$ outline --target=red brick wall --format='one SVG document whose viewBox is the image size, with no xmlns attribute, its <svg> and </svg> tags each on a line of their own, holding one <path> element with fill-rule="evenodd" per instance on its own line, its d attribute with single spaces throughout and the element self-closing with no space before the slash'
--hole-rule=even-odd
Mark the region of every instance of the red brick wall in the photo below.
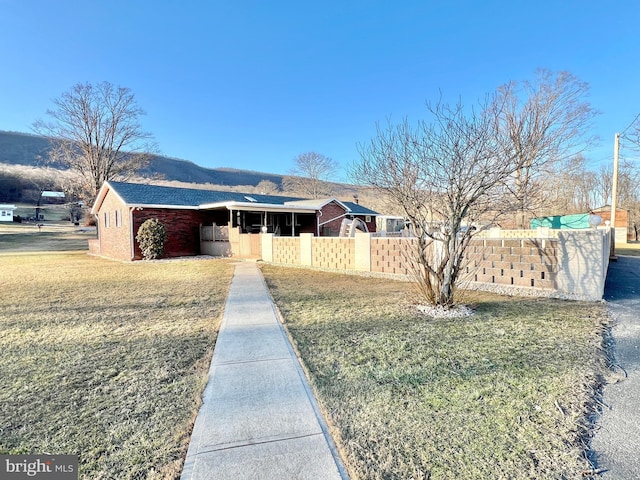
<svg viewBox="0 0 640 480">
<path fill-rule="evenodd" d="M 335 218 L 335 220 L 330 221 L 320 227 L 321 233 L 320 231 L 321 236 L 338 236 L 340 231 L 341 224 L 344 218 L 349 218 L 349 216 L 345 216 L 345 209 L 333 201 L 323 207 L 321 210 L 322 214 L 319 218 L 320 223 L 326 222 L 330 219 Z M 372 216 L 368 219 L 371 221 L 366 222 L 366 216 L 359 215 L 355 216 L 365 222 L 370 233 L 376 231 L 375 217 Z"/>
<path fill-rule="evenodd" d="M 165 248 L 165 257 L 196 255 L 200 253 L 199 232 L 199 224 L 226 223 L 226 212 L 219 212 L 177 209 L 152 209 L 144 208 L 140 210 L 134 209 L 132 213 L 113 192 L 108 191 L 97 215 L 97 221 L 99 236 L 98 241 L 92 245 L 91 252 L 112 258 L 122 260 L 143 259 L 142 255 L 137 243 L 135 236 L 141 224 L 149 218 L 157 218 L 167 229 L 168 239 Z M 134 251 L 132 256 L 132 241 L 134 245 Z M 133 216 L 133 225 L 130 224 Z"/>
<path fill-rule="evenodd" d="M 164 225 L 167 231 L 167 240 L 164 257 L 174 257 L 200 254 L 199 227 L 202 224 L 211 224 L 213 221 L 212 213 L 207 211 L 180 209 L 158 209 L 144 208 L 143 210 L 133 210 L 133 231 L 135 236 L 140 226 L 148 219 L 155 218 Z M 135 259 L 143 259 L 142 254 L 136 240 L 135 245 Z"/>
</svg>

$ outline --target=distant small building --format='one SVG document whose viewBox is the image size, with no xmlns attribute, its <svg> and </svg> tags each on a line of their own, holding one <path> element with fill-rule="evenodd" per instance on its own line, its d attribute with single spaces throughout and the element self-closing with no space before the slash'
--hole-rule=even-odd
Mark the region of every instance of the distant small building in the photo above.
<svg viewBox="0 0 640 480">
<path fill-rule="evenodd" d="M 16 205 L 4 204 L 0 204 L 0 221 L 3 222 L 12 222 L 13 220 L 13 213 L 16 209 Z"/>
<path fill-rule="evenodd" d="M 65 202 L 65 193 L 57 191 L 42 191 L 41 194 L 42 199 L 42 203 L 56 204 L 60 204 Z"/>
</svg>

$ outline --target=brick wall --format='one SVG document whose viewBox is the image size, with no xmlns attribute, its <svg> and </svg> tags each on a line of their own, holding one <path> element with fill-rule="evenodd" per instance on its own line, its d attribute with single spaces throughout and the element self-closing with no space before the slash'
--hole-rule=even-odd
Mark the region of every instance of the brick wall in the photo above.
<svg viewBox="0 0 640 480">
<path fill-rule="evenodd" d="M 382 273 L 409 275 L 411 271 L 409 264 L 408 253 L 417 243 L 416 239 L 412 238 L 403 238 L 371 237 L 371 272 Z"/>
<path fill-rule="evenodd" d="M 140 227 L 147 219 L 155 218 L 167 228 L 167 240 L 164 257 L 173 257 L 195 255 L 200 254 L 199 228 L 201 224 L 212 224 L 211 214 L 207 211 L 178 209 L 161 209 L 145 208 L 141 210 L 133 209 L 133 231 L 135 235 Z M 143 258 L 136 240 L 134 258 L 139 259 Z"/>
<path fill-rule="evenodd" d="M 299 237 L 273 237 L 273 262 L 281 264 L 300 265 L 300 244 Z"/>
<path fill-rule="evenodd" d="M 557 247 L 558 239 L 508 239 L 483 239 L 473 240 L 468 248 L 463 267 L 463 279 L 478 282 L 502 285 L 512 285 L 518 287 L 530 287 L 546 289 L 556 289 L 556 275 L 558 270 Z"/>
<path fill-rule="evenodd" d="M 557 295 L 586 300 L 598 300 L 602 298 L 608 262 L 610 232 L 606 230 L 592 230 L 586 231 L 560 232 L 557 237 L 539 238 L 477 238 L 471 242 L 462 265 L 461 279 L 469 287 L 494 290 L 521 294 L 524 289 L 534 295 Z M 375 237 L 370 234 L 357 234 L 355 238 L 301 236 L 283 238 L 267 234 L 262 237 L 262 260 L 280 264 L 298 265 L 335 270 L 350 270 L 411 278 L 411 262 L 407 253 L 415 245 L 416 239 Z"/>
<path fill-rule="evenodd" d="M 312 265 L 316 267 L 340 270 L 351 270 L 355 269 L 355 239 L 351 238 L 329 237 L 314 237 L 312 245 Z"/>
<path fill-rule="evenodd" d="M 321 210 L 322 215 L 319 218 L 319 222 L 324 225 L 320 226 L 321 236 L 338 236 L 342 222 L 346 217 L 344 208 L 333 202 L 324 206 Z M 366 216 L 357 215 L 356 217 L 363 221 L 367 226 L 369 232 L 375 232 L 376 228 L 375 217 L 371 217 L 369 222 L 366 221 Z"/>
<path fill-rule="evenodd" d="M 110 190 L 106 195 L 100 208 L 97 218 L 97 226 L 99 234 L 98 242 L 98 249 L 94 243 L 93 248 L 101 255 L 121 260 L 131 260 L 132 256 L 131 249 L 131 245 L 130 224 L 131 220 L 129 208 L 125 206 L 119 198 Z M 97 252 L 89 250 L 93 253 Z"/>
</svg>

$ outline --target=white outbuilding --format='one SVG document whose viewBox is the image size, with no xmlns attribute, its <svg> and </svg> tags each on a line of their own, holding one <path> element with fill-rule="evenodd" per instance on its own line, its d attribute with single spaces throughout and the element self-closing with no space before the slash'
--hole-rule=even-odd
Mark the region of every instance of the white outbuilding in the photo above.
<svg viewBox="0 0 640 480">
<path fill-rule="evenodd" d="M 16 206 L 15 205 L 5 204 L 0 204 L 0 222 L 12 222 L 13 220 L 13 213 L 16 208 Z"/>
</svg>

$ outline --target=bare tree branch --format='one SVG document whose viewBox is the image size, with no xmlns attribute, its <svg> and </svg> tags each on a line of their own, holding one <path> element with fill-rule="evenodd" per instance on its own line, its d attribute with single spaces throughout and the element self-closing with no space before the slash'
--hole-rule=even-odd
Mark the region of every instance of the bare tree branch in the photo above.
<svg viewBox="0 0 640 480">
<path fill-rule="evenodd" d="M 34 131 L 49 138 L 52 144 L 48 162 L 58 163 L 78 173 L 82 182 L 80 186 L 81 196 L 87 203 L 91 203 L 104 182 L 113 179 L 126 179 L 147 164 L 155 147 L 152 141 L 152 135 L 142 129 L 138 119 L 145 113 L 137 104 L 130 88 L 116 87 L 108 82 L 103 82 L 96 85 L 79 83 L 53 101 L 54 107 L 46 112 L 51 121 L 37 120 L 33 126 Z"/>
<path fill-rule="evenodd" d="M 554 73 L 543 69 L 537 71 L 534 82 L 511 82 L 498 88 L 498 99 L 499 111 L 494 112 L 499 121 L 499 137 L 509 156 L 512 151 L 516 153 L 520 167 L 510 181 L 509 187 L 519 205 L 517 223 L 518 228 L 525 228 L 525 212 L 534 212 L 548 205 L 548 196 L 539 188 L 545 177 L 554 173 L 559 165 L 593 145 L 597 138 L 590 135 L 593 118 L 597 113 L 585 99 L 588 93 L 588 85 L 567 72 Z"/>
<path fill-rule="evenodd" d="M 330 182 L 337 171 L 339 166 L 338 163 L 330 158 L 315 152 L 308 152 L 299 155 L 294 159 L 295 165 L 288 176 L 283 179 L 283 186 L 286 190 L 316 199 L 325 196 L 329 196 L 333 193 Z"/>
</svg>

